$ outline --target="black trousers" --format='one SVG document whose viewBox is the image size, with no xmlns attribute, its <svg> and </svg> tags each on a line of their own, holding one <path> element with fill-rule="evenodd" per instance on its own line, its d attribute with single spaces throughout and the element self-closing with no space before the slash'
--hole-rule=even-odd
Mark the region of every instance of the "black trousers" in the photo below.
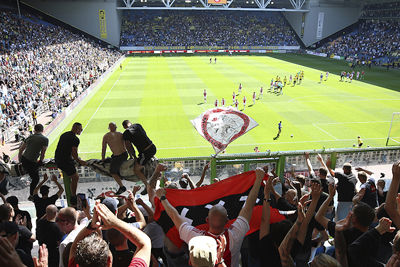
<svg viewBox="0 0 400 267">
<path fill-rule="evenodd" d="M 31 180 L 30 189 L 30 195 L 33 195 L 33 192 L 39 182 L 39 173 L 38 168 L 39 170 L 39 164 L 38 166 L 37 162 L 33 162 L 27 159 L 23 156 L 21 158 L 21 162 L 24 169 L 29 175 L 32 181 Z"/>
</svg>

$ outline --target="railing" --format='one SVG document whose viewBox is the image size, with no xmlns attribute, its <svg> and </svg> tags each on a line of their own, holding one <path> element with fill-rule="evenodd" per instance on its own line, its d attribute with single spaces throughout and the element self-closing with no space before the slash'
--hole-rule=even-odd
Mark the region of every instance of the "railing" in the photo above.
<svg viewBox="0 0 400 267">
<path fill-rule="evenodd" d="M 168 169 L 165 173 L 165 177 L 173 181 L 177 181 L 181 176 L 183 172 L 187 172 L 193 179 L 198 179 L 202 172 L 205 165 L 211 161 L 210 168 L 206 173 L 205 184 L 212 183 L 214 178 L 224 179 L 231 176 L 263 166 L 268 165 L 270 170 L 274 169 L 281 179 L 290 175 L 293 170 L 297 174 L 308 175 L 308 170 L 305 162 L 304 153 L 306 152 L 310 153 L 310 159 L 313 166 L 317 170 L 320 166 L 315 156 L 318 152 L 326 161 L 329 157 L 331 161 L 331 168 L 341 167 L 346 162 L 350 162 L 355 166 L 361 166 L 365 167 L 373 165 L 384 165 L 391 164 L 400 159 L 400 146 L 395 147 L 361 148 L 310 150 L 254 153 L 238 154 L 224 154 L 216 156 L 164 158 L 158 160 L 167 165 Z M 117 185 L 111 177 L 101 175 L 95 172 L 88 167 L 79 167 L 78 171 L 80 178 L 78 191 L 87 193 L 93 196 L 98 194 L 105 190 L 115 190 Z M 24 199 L 29 195 L 29 178 L 26 176 L 15 178 L 10 177 L 10 183 L 14 186 L 11 190 L 13 194 Z M 40 173 L 42 176 L 45 172 L 49 175 L 54 173 L 58 175 L 60 171 L 55 167 L 47 169 L 41 168 Z M 69 177 L 64 175 L 63 178 L 67 199 L 69 199 Z M 124 181 L 127 187 L 137 183 Z"/>
</svg>

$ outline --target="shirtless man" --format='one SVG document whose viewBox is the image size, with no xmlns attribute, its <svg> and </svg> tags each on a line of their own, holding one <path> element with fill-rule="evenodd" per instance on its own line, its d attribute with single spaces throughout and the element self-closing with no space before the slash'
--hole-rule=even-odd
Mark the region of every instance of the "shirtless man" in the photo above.
<svg viewBox="0 0 400 267">
<path fill-rule="evenodd" d="M 112 151 L 110 171 L 111 174 L 120 187 L 116 193 L 116 195 L 119 195 L 126 191 L 126 187 L 123 184 L 119 175 L 119 171 L 121 166 L 123 162 L 127 160 L 128 154 L 125 147 L 125 143 L 123 139 L 123 134 L 116 131 L 117 127 L 114 122 L 109 122 L 109 132 L 104 135 L 102 143 L 102 159 L 104 162 L 107 146 L 109 146 L 111 151 Z"/>
</svg>

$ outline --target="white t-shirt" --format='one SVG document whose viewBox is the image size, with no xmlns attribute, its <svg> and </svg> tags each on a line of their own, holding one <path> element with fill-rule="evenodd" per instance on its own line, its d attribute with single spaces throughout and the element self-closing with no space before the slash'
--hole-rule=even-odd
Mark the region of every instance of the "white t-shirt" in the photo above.
<svg viewBox="0 0 400 267">
<path fill-rule="evenodd" d="M 231 267 L 239 267 L 239 258 L 240 250 L 245 234 L 249 231 L 250 227 L 248 222 L 243 216 L 239 216 L 232 225 L 228 228 L 229 240 L 229 247 L 231 254 Z M 193 237 L 205 235 L 205 232 L 194 227 L 190 225 L 186 222 L 184 222 L 179 229 L 180 238 L 188 244 Z"/>
<path fill-rule="evenodd" d="M 85 224 L 79 224 L 74 230 L 70 232 L 66 238 L 60 243 L 59 248 L 59 252 L 60 256 L 59 265 L 60 267 L 64 267 L 63 260 L 63 253 L 66 247 L 70 242 L 74 242 L 74 241 L 76 237 L 79 233 L 85 226 Z"/>
</svg>

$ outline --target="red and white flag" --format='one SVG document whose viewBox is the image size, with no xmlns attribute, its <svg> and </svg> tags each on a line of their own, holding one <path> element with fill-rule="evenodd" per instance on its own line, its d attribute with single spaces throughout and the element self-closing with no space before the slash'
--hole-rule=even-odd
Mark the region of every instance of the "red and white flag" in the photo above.
<svg viewBox="0 0 400 267">
<path fill-rule="evenodd" d="M 195 119 L 190 121 L 196 129 L 207 141 L 211 143 L 214 149 L 217 154 L 224 150 L 228 145 L 236 139 L 255 127 L 259 124 L 250 117 L 243 113 L 235 109 L 231 108 L 218 107 L 218 108 L 209 109 Z"/>
</svg>

